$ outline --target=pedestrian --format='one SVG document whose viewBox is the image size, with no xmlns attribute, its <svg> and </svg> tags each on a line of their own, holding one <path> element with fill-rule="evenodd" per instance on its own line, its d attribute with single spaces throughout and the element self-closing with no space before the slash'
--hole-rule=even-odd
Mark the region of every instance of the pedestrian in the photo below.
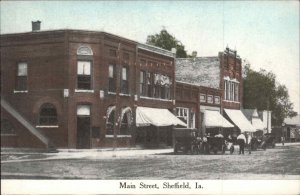
<svg viewBox="0 0 300 195">
<path fill-rule="evenodd" d="M 246 141 L 246 138 L 244 134 L 242 133 L 237 137 L 237 141 L 239 145 L 239 154 L 244 154 L 244 149 Z"/>
<path fill-rule="evenodd" d="M 250 155 L 251 153 L 251 145 L 252 139 L 251 134 L 247 133 L 246 136 L 246 142 L 248 149 Z"/>
<path fill-rule="evenodd" d="M 285 138 L 286 137 L 282 136 L 281 139 L 282 146 L 284 146 Z"/>
</svg>

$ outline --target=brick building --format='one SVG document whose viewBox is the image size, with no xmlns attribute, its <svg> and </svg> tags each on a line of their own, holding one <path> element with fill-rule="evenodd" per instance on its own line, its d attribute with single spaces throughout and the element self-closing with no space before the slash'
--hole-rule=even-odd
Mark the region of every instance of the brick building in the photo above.
<svg viewBox="0 0 300 195">
<path fill-rule="evenodd" d="M 56 30 L 52 31 L 36 31 L 25 33 L 9 34 L 1 35 L 1 113 L 1 146 L 28 147 L 90 148 L 101 147 L 127 147 L 137 144 L 158 143 L 171 144 L 171 130 L 174 125 L 185 125 L 172 114 L 175 110 L 175 79 L 174 54 L 169 51 L 143 44 L 104 32 L 73 30 Z M 154 112 L 159 116 L 165 118 L 164 123 L 157 123 Z"/>
<path fill-rule="evenodd" d="M 218 56 L 208 57 L 182 58 L 176 59 L 176 71 L 175 75 L 177 83 L 184 83 L 196 86 L 199 88 L 199 93 L 200 117 L 198 118 L 202 133 L 207 133 L 216 134 L 220 130 L 222 130 L 224 134 L 236 134 L 240 131 L 254 131 L 253 127 L 241 112 L 242 104 L 242 96 L 243 92 L 242 83 L 242 62 L 236 51 L 226 48 L 225 52 L 219 52 Z"/>
</svg>

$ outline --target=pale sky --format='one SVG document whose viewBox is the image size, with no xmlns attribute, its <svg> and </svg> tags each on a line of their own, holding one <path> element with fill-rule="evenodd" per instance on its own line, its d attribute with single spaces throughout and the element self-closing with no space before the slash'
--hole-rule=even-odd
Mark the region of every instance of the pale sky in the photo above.
<svg viewBox="0 0 300 195">
<path fill-rule="evenodd" d="M 2 1 L 0 10 L 1 34 L 31 31 L 31 21 L 42 20 L 41 30 L 66 29 L 79 29 L 104 31 L 144 43 L 148 35 L 160 32 L 163 26 L 173 35 L 184 44 L 188 52 L 197 51 L 199 56 L 217 56 L 219 51 L 223 51 L 227 45 L 232 49 L 236 49 L 241 58 L 249 61 L 253 69 L 258 70 L 262 68 L 275 73 L 279 82 L 287 86 L 291 100 L 294 104 L 294 110 L 300 113 L 299 77 L 300 73 L 299 66 L 299 1 L 181 1 L 82 1 L 18 1 L 6 2 Z"/>
</svg>

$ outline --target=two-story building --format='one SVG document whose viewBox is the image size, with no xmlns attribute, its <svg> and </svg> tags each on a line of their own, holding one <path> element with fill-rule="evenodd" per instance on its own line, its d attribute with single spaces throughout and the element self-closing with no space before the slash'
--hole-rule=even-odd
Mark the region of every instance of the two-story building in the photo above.
<svg viewBox="0 0 300 195">
<path fill-rule="evenodd" d="M 164 142 L 166 144 L 171 144 L 171 130 L 174 125 L 186 125 L 173 115 L 175 108 L 175 62 L 174 54 L 169 51 L 143 44 L 118 36 L 103 32 L 75 30 L 62 30 L 40 31 L 36 29 L 32 32 L 1 35 L 1 123 L 5 125 L 1 126 L 1 146 L 28 147 L 90 148 L 101 147 L 127 147 L 139 143 L 143 144 Z"/>
<path fill-rule="evenodd" d="M 241 59 L 237 54 L 237 52 L 226 48 L 225 52 L 219 52 L 218 56 L 208 57 L 182 58 L 176 59 L 176 82 L 181 84 L 181 82 L 197 86 L 199 87 L 199 92 L 200 112 L 199 123 L 203 133 L 217 134 L 221 129 L 225 135 L 229 134 L 236 134 L 241 131 L 254 131 L 253 127 L 245 117 L 241 111 L 242 105 L 242 63 Z"/>
</svg>

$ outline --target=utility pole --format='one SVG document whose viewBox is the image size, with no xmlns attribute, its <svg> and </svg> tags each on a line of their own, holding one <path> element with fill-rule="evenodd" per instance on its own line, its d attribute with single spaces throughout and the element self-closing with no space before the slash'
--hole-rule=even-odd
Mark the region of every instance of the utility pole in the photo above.
<svg viewBox="0 0 300 195">
<path fill-rule="evenodd" d="M 120 95 L 119 97 L 120 91 L 120 87 L 122 70 L 120 69 L 122 68 L 121 63 L 121 43 L 119 43 L 117 52 L 117 56 L 116 73 L 116 90 L 115 107 L 116 105 L 115 112 L 114 123 L 113 130 L 114 134 L 113 145 L 113 150 L 115 150 L 117 145 L 117 131 L 119 130 L 120 120 L 120 100 L 119 101 Z"/>
<path fill-rule="evenodd" d="M 269 99 L 267 99 L 267 133 L 269 133 Z"/>
</svg>

